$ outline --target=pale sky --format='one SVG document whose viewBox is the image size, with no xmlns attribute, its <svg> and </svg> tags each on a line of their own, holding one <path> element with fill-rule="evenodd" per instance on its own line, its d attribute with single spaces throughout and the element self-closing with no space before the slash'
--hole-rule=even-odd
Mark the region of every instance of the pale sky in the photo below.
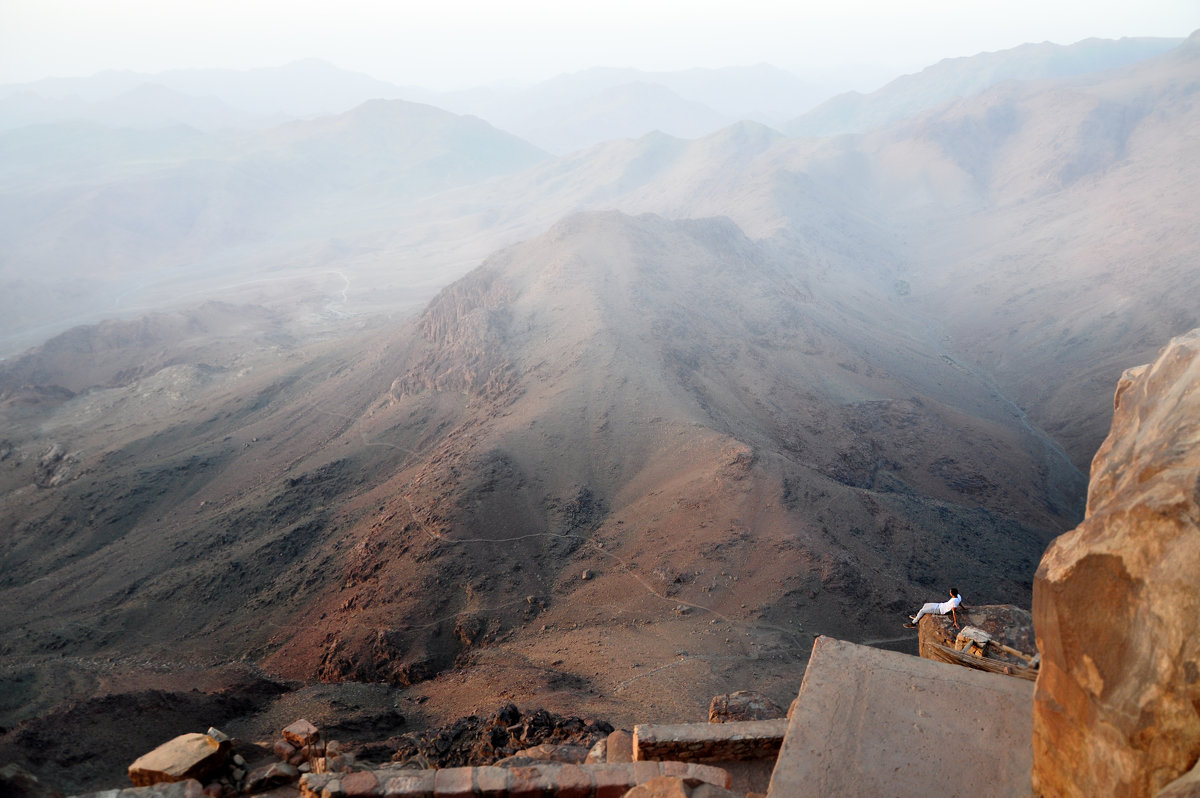
<svg viewBox="0 0 1200 798">
<path fill-rule="evenodd" d="M 1200 26 L 1200 0 L 824 0 L 820 4 L 799 0 L 607 0 L 603 3 L 544 0 L 249 0 L 0 0 L 0 83 L 24 82 L 50 76 L 82 76 L 110 68 L 149 72 L 188 67 L 249 68 L 275 66 L 310 56 L 397 83 L 445 89 L 503 81 L 530 82 L 597 65 L 662 70 L 770 63 L 803 75 L 809 69 L 849 65 L 876 65 L 912 72 L 946 57 L 963 56 L 1046 40 L 1065 45 L 1090 37 L 1115 38 L 1126 36 L 1184 37 Z"/>
</svg>

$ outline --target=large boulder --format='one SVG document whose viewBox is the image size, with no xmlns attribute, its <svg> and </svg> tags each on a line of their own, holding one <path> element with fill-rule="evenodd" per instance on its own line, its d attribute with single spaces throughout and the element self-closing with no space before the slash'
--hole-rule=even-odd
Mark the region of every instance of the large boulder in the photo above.
<svg viewBox="0 0 1200 798">
<path fill-rule="evenodd" d="M 190 733 L 176 737 L 137 759 L 128 769 L 129 778 L 135 786 L 147 786 L 165 782 L 180 782 L 192 779 L 203 780 L 226 765 L 228 757 L 229 743 L 220 743 L 205 734 Z"/>
<path fill-rule="evenodd" d="M 1034 584 L 1034 621 L 1043 658 L 1034 696 L 1034 791 L 1043 796 L 1149 796 L 1185 773 L 1200 757 L 1200 518 L 1200 333 L 1199 329 L 1172 341 L 1153 364 L 1126 371 L 1117 387 L 1112 430 L 1093 460 L 1086 515 L 1082 525 L 1054 541 L 1042 560 Z"/>
</svg>

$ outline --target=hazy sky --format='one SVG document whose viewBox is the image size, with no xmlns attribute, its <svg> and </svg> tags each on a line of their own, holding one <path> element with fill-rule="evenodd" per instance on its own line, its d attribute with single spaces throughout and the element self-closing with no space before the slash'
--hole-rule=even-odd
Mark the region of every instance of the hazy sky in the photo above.
<svg viewBox="0 0 1200 798">
<path fill-rule="evenodd" d="M 1089 37 L 1153 36 L 1182 37 L 1200 27 L 1200 0 L 900 0 L 607 0 L 602 3 L 549 0 L 201 0 L 0 0 L 0 83 L 23 82 L 49 76 L 87 75 L 107 68 L 152 71 L 183 67 L 264 67 L 312 56 L 398 83 L 450 88 L 504 80 L 531 81 L 592 66 L 628 66 L 651 70 L 769 63 L 801 73 L 815 67 L 872 63 L 909 72 L 945 58 L 1008 48 L 1026 42 L 1051 41 L 1065 45 Z"/>
</svg>

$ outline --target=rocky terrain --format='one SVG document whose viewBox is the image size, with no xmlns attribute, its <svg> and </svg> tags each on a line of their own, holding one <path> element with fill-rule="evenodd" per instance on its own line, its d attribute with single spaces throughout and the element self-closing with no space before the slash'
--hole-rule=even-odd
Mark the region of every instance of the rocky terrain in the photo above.
<svg viewBox="0 0 1200 798">
<path fill-rule="evenodd" d="M 384 179 L 353 158 L 306 186 L 325 201 L 370 194 L 371 215 L 342 208 L 321 224 L 346 221 L 346 239 L 288 238 L 309 216 L 246 231 L 257 255 L 253 287 L 225 300 L 74 328 L 0 363 L 0 600 L 15 610 L 0 620 L 0 753 L 76 788 L 109 786 L 130 759 L 168 736 L 223 723 L 254 740 L 299 717 L 346 714 L 368 740 L 491 714 L 503 702 L 615 724 L 703 719 L 711 696 L 753 686 L 783 706 L 793 698 L 815 635 L 916 649 L 899 625 L 906 612 L 957 584 L 970 604 L 1031 604 L 1035 570 L 1048 543 L 1083 517 L 1084 469 L 1110 420 L 1106 381 L 1200 321 L 1188 292 L 1198 263 L 1193 207 L 1197 38 L 1122 70 L 1047 83 L 1007 84 L 859 138 L 795 139 L 747 122 L 691 143 L 654 135 L 553 160 L 498 133 L 431 110 L 385 103 L 275 131 L 275 145 L 311 164 L 346 140 L 391 161 Z M 136 242 L 169 261 L 220 229 L 189 222 L 184 233 Z M 188 275 L 199 296 L 240 270 L 230 249 Z M 113 180 L 137 200 L 112 212 L 155 206 L 164 185 L 121 173 Z M 416 161 L 378 135 L 394 128 L 437 131 Z M 114 730 L 95 751 L 65 732 L 112 718 Z M 283 251 L 298 252 L 281 294 L 264 288 Z M 434 290 L 445 285 L 418 313 L 366 313 Z M 499 163 L 473 159 L 478 136 L 510 147 Z M 419 280 L 372 281 L 427 257 Z M 280 177 L 269 147 L 242 162 Z M 222 193 L 204 195 L 226 219 Z"/>
</svg>

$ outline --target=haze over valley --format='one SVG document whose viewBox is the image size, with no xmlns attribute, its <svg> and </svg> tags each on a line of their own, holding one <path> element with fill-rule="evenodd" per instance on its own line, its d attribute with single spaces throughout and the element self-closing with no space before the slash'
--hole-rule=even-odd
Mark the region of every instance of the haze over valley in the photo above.
<svg viewBox="0 0 1200 798">
<path fill-rule="evenodd" d="M 311 59 L 265 69 L 128 71 L 0 85 L 0 601 L 14 609 L 0 621 L 0 750 L 72 790 L 120 785 L 123 754 L 30 743 L 76 722 L 106 696 L 199 688 L 204 701 L 274 681 L 383 684 L 411 724 L 442 723 L 502 701 L 622 722 L 697 718 L 714 694 L 753 687 L 786 704 L 795 693 L 814 635 L 904 648 L 903 615 L 958 584 L 971 604 L 1030 604 L 1034 571 L 1048 543 L 1082 519 L 1089 464 L 1109 427 L 1118 377 L 1200 322 L 1193 289 L 1200 281 L 1200 34 L 1037 44 L 942 61 L 863 92 L 845 92 L 772 66 L 678 70 L 588 69 L 519 88 L 417 89 Z M 268 723 L 268 697 L 229 720 L 248 735 Z"/>
</svg>

